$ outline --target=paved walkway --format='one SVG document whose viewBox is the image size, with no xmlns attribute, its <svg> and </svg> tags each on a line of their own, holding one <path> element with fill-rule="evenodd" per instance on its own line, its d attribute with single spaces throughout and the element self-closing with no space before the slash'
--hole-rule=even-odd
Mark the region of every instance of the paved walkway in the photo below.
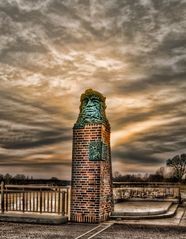
<svg viewBox="0 0 186 239">
<path fill-rule="evenodd" d="M 186 208 L 179 207 L 177 213 L 174 218 L 143 220 L 132 220 L 110 221 L 114 224 L 98 234 L 93 239 L 132 239 L 171 239 L 186 239 Z M 71 223 L 60 225 L 44 225 L 24 223 L 20 223 L 0 222 L 0 239 L 74 239 L 98 226 L 97 224 Z M 166 203 L 164 206 L 166 207 Z"/>
<path fill-rule="evenodd" d="M 73 239 L 94 228 L 96 224 L 71 224 L 71 223 L 59 225 L 46 225 L 32 224 L 18 223 L 0 222 L 0 239 Z"/>
<path fill-rule="evenodd" d="M 97 226 L 96 224 L 75 224 L 51 225 L 25 224 L 9 223 L 4 223 L 0 222 L 0 238 L 3 239 L 74 239 Z M 91 239 L 150 239 L 148 238 L 155 239 L 186 239 L 186 227 L 164 226 L 155 226 L 151 225 L 151 226 L 133 224 L 114 224 L 106 230 L 102 232 Z"/>
<path fill-rule="evenodd" d="M 137 225 L 125 224 L 123 225 L 119 224 L 115 224 L 102 233 L 92 239 L 186 239 L 186 228 L 178 227 L 170 227 L 150 226 Z"/>
<path fill-rule="evenodd" d="M 186 239 L 186 208 L 179 208 L 177 213 L 174 218 L 161 219 L 143 220 L 134 220 L 110 221 L 115 223 L 104 231 L 92 238 L 95 239 L 124 239 L 150 239 Z M 18 223 L 0 222 L 0 239 L 74 239 L 78 237 L 88 231 L 98 226 L 97 224 L 70 223 L 61 225 L 46 225 L 32 224 Z"/>
</svg>

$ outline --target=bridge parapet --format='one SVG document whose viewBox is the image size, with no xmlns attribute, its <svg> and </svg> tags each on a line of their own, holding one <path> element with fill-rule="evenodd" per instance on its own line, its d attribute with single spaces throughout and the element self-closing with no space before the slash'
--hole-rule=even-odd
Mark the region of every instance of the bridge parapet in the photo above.
<svg viewBox="0 0 186 239">
<path fill-rule="evenodd" d="M 122 182 L 115 182 L 114 184 L 113 182 L 114 190 L 113 188 L 114 201 L 116 202 L 124 200 L 153 200 L 176 201 L 180 201 L 180 185 L 178 184 L 164 183 L 154 182 L 150 183 L 142 182 L 134 182 L 130 183 Z"/>
</svg>

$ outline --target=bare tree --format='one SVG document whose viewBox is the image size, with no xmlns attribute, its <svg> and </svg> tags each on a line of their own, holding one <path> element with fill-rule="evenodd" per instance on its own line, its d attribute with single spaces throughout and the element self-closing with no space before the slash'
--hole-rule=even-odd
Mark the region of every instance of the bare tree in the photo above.
<svg viewBox="0 0 186 239">
<path fill-rule="evenodd" d="M 114 178 L 118 178 L 122 176 L 121 175 L 118 171 L 115 171 L 113 176 Z"/>
<path fill-rule="evenodd" d="M 10 184 L 12 179 L 12 174 L 11 176 L 8 172 L 6 175 L 5 174 L 3 179 L 5 183 L 6 184 Z"/>
<path fill-rule="evenodd" d="M 159 175 L 164 177 L 164 173 L 165 169 L 164 167 L 160 167 L 159 170 L 158 168 L 155 174 Z"/>
<path fill-rule="evenodd" d="M 166 163 L 167 165 L 168 166 L 173 168 L 175 172 L 175 177 L 180 181 L 181 181 L 184 175 L 185 173 L 186 175 L 186 154 L 180 154 L 182 155 L 177 155 L 172 158 L 173 159 L 168 159 Z"/>
</svg>

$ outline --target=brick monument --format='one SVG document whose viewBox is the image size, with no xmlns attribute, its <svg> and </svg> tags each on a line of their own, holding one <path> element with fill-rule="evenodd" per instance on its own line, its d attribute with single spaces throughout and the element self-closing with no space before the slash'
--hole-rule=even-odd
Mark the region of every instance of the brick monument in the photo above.
<svg viewBox="0 0 186 239">
<path fill-rule="evenodd" d="M 78 222 L 100 222 L 107 220 L 113 209 L 112 179 L 111 155 L 110 144 L 110 126 L 105 114 L 105 97 L 100 93 L 91 89 L 87 89 L 81 96 L 81 101 L 79 117 L 73 128 L 73 141 L 72 164 L 72 178 L 71 211 L 71 221 Z"/>
</svg>

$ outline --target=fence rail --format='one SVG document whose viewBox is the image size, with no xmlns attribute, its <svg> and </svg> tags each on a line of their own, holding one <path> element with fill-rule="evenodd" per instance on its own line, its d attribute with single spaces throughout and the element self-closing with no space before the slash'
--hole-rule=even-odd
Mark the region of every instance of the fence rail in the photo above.
<svg viewBox="0 0 186 239">
<path fill-rule="evenodd" d="M 1 201 L 0 207 L 1 213 L 10 212 L 20 212 L 41 213 L 60 214 L 64 216 L 69 214 L 69 199 L 70 189 L 69 187 L 51 186 L 42 186 L 20 185 L 5 185 L 2 181 L 1 186 L 1 198 L 0 203 Z"/>
</svg>

